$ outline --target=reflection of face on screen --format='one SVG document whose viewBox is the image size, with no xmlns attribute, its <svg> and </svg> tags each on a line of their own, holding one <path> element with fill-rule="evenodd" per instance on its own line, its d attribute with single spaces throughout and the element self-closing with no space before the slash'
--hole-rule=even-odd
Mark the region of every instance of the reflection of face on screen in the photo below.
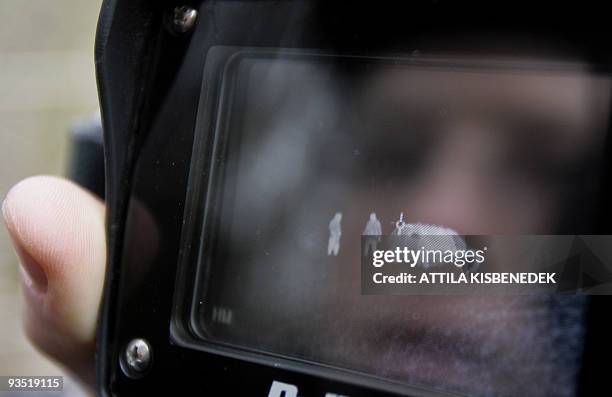
<svg viewBox="0 0 612 397">
<path fill-rule="evenodd" d="M 391 233 L 402 211 L 405 221 L 437 224 L 463 234 L 528 234 L 587 231 L 598 181 L 597 162 L 601 157 L 608 110 L 609 79 L 577 71 L 547 71 L 487 70 L 397 65 L 360 61 L 263 59 L 245 58 L 235 70 L 234 97 L 221 111 L 231 111 L 231 123 L 219 133 L 225 138 L 225 164 L 217 245 L 205 286 L 200 324 L 210 340 L 355 370 L 409 384 L 479 395 L 505 394 L 573 395 L 581 351 L 583 299 L 542 296 L 459 297 L 363 296 L 360 292 L 360 237 L 365 228 L 379 227 L 383 235 Z"/>
</svg>

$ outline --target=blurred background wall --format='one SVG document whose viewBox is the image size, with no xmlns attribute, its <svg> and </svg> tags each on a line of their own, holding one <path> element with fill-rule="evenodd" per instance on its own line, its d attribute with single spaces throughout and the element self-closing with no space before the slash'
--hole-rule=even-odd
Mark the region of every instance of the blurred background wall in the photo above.
<svg viewBox="0 0 612 397">
<path fill-rule="evenodd" d="M 0 195 L 2 200 L 11 186 L 25 177 L 38 174 L 63 174 L 67 164 L 68 128 L 78 118 L 95 112 L 98 106 L 94 72 L 93 53 L 95 30 L 101 0 L 1 0 L 0 5 Z M 20 316 L 21 298 L 19 287 L 17 260 L 3 225 L 0 229 L 0 375 L 60 375 L 62 371 L 30 346 L 23 335 Z"/>
</svg>

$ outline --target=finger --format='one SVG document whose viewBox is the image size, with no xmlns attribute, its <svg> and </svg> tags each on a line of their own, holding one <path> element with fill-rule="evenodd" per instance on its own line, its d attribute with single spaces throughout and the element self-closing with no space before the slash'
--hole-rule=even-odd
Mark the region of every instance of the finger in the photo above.
<svg viewBox="0 0 612 397">
<path fill-rule="evenodd" d="M 36 347 L 62 363 L 85 382 L 93 383 L 95 327 L 104 277 L 105 252 L 104 208 L 102 203 L 92 195 L 71 182 L 56 177 L 40 176 L 27 179 L 12 187 L 3 204 L 2 209 L 8 230 L 20 260 L 26 306 L 24 310 L 24 325 L 26 333 Z"/>
</svg>

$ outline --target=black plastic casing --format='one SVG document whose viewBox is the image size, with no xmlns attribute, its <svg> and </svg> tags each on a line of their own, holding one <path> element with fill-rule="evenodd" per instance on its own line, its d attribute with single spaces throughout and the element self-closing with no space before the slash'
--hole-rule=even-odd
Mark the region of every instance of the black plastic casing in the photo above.
<svg viewBox="0 0 612 397">
<path fill-rule="evenodd" d="M 169 22 L 174 7 L 186 5 L 175 1 L 133 0 L 105 0 L 102 7 L 96 41 L 95 57 L 105 140 L 108 263 L 97 343 L 97 387 L 100 395 L 151 395 L 164 392 L 174 395 L 232 395 L 267 396 L 273 379 L 298 386 L 300 396 L 323 396 L 327 393 L 350 396 L 373 395 L 438 395 L 442 393 L 386 383 L 325 369 L 300 371 L 282 363 L 272 366 L 235 356 L 218 355 L 178 343 L 175 333 L 189 333 L 189 327 L 175 323 L 182 318 L 181 307 L 175 307 L 176 284 L 179 260 L 194 261 L 192 242 L 185 239 L 184 220 L 197 214 L 186 212 L 190 179 L 207 178 L 205 170 L 202 175 L 189 175 L 199 110 L 204 67 L 210 47 L 221 46 L 310 49 L 341 54 L 375 55 L 386 54 L 459 54 L 528 55 L 577 58 L 591 63 L 594 69 L 608 71 L 612 63 L 611 30 L 605 7 L 555 3 L 538 5 L 515 2 L 462 3 L 454 1 L 367 2 L 299 1 L 194 1 L 187 4 L 198 10 L 198 20 L 192 32 L 176 33 Z M 594 297 L 590 301 L 585 352 L 578 390 L 579 395 L 597 395 L 608 386 L 606 367 L 599 364 L 611 357 L 611 326 L 606 322 L 609 297 Z M 153 361 L 150 370 L 137 380 L 126 376 L 120 368 L 119 357 L 126 344 L 134 338 L 145 338 L 152 345 Z M 608 183 L 597 207 L 597 229 L 591 233 L 610 234 L 611 214 L 606 201 L 611 197 Z M 495 46 L 505 40 L 524 43 L 520 46 Z M 610 170 L 608 155 L 606 173 Z"/>
</svg>

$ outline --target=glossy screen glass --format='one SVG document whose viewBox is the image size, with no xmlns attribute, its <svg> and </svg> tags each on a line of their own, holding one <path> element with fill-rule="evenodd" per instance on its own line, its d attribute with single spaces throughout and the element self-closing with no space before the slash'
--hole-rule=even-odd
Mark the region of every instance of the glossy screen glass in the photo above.
<svg viewBox="0 0 612 397">
<path fill-rule="evenodd" d="M 601 163 L 608 121 L 610 78 L 591 73 L 583 66 L 513 61 L 512 65 L 436 60 L 419 62 L 316 55 L 244 55 L 232 60 L 225 72 L 223 93 L 220 99 L 213 166 L 212 197 L 204 244 L 212 245 L 200 263 L 194 323 L 205 340 L 238 348 L 356 371 L 395 382 L 472 395 L 574 395 L 583 346 L 586 297 L 546 295 L 454 296 L 364 296 L 360 289 L 360 236 L 375 229 L 378 234 L 392 234 L 401 215 L 406 222 L 440 225 L 461 234 L 543 234 L 592 232 L 601 186 Z"/>
</svg>

